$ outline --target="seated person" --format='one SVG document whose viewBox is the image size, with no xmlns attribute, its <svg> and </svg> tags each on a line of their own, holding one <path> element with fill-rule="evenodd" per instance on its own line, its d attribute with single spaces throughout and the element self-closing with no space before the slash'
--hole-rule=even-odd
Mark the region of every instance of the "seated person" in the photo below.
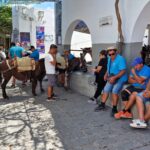
<svg viewBox="0 0 150 150">
<path fill-rule="evenodd" d="M 132 121 L 134 122 L 130 123 L 130 126 L 134 128 L 146 128 L 147 126 L 147 122 L 149 121 L 150 117 L 150 79 L 149 82 L 145 91 L 141 92 L 142 93 L 137 94 L 136 98 L 137 110 L 138 110 L 139 118 L 134 120 Z"/>
<path fill-rule="evenodd" d="M 107 49 L 109 58 L 108 56 L 107 70 L 104 77 L 104 80 L 107 81 L 107 82 L 103 90 L 103 94 L 102 95 L 100 104 L 95 109 L 95 111 L 98 111 L 105 110 L 105 104 L 107 100 L 110 93 L 111 93 L 112 103 L 113 107 L 111 112 L 111 116 L 114 117 L 114 113 L 115 115 L 118 111 L 117 110 L 117 106 L 119 98 L 119 94 L 122 89 L 122 88 L 124 84 L 127 80 L 127 76 L 126 69 L 127 68 L 125 59 L 120 55 L 117 52 L 117 48 L 113 47 L 110 47 Z"/>
<path fill-rule="evenodd" d="M 74 55 L 70 53 L 70 50 L 64 50 L 64 52 L 65 58 L 66 58 L 70 61 L 74 59 L 76 57 Z"/>
<path fill-rule="evenodd" d="M 68 71 L 71 72 L 79 69 L 80 64 L 80 60 L 76 58 L 73 54 L 70 53 L 70 50 L 65 50 L 64 52 L 64 56 L 67 64 L 68 61 Z"/>
<path fill-rule="evenodd" d="M 35 61 L 39 61 L 39 51 L 37 49 L 36 50 L 34 46 L 31 46 L 30 49 L 32 52 L 29 57 L 34 59 Z"/>
<path fill-rule="evenodd" d="M 135 102 L 137 93 L 141 92 L 146 89 L 146 86 L 150 77 L 150 68 L 147 66 L 143 64 L 143 62 L 142 58 L 138 57 L 134 59 L 131 65 L 132 65 L 132 67 L 128 82 L 131 84 L 131 85 L 124 89 L 121 93 L 121 97 L 124 104 L 124 109 L 121 111 L 115 114 L 115 118 L 117 119 L 124 118 L 128 118 L 126 119 L 132 118 L 132 114 L 130 109 Z"/>
</svg>

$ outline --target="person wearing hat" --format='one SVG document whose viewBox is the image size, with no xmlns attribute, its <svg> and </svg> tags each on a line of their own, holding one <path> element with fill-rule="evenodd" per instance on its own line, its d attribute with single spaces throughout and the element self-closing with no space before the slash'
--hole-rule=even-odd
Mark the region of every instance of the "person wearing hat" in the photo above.
<svg viewBox="0 0 150 150">
<path fill-rule="evenodd" d="M 112 109 L 111 116 L 115 116 L 113 115 L 119 111 L 117 111 L 117 107 L 119 96 L 119 94 L 124 84 L 127 80 L 127 75 L 126 71 L 127 67 L 125 59 L 120 55 L 117 52 L 117 48 L 113 47 L 109 47 L 107 50 L 108 52 L 108 56 L 107 71 L 104 76 L 104 80 L 107 81 L 107 82 L 103 90 L 103 94 L 102 95 L 100 104 L 95 109 L 95 111 L 105 110 L 105 104 L 108 98 L 110 92 L 111 94 L 112 102 L 113 106 Z"/>
<path fill-rule="evenodd" d="M 121 97 L 124 105 L 124 109 L 119 112 L 115 114 L 115 118 L 117 119 L 126 118 L 128 119 L 133 117 L 130 108 L 131 110 L 131 108 L 135 102 L 136 101 L 136 97 L 137 93 L 141 92 L 146 89 L 146 86 L 150 78 L 150 68 L 147 66 L 143 64 L 143 61 L 141 57 L 136 57 L 131 64 L 132 67 L 131 70 L 128 81 L 131 85 L 130 85 L 121 92 Z"/>
<path fill-rule="evenodd" d="M 33 58 L 36 62 L 39 61 L 39 51 L 37 49 L 36 50 L 34 46 L 31 46 L 30 49 L 32 52 L 30 55 L 30 58 Z"/>
</svg>

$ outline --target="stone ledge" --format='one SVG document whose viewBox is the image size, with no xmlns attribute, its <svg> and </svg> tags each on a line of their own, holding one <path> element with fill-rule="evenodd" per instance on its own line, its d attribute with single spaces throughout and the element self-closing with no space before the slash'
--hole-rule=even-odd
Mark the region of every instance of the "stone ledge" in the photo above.
<svg viewBox="0 0 150 150">
<path fill-rule="evenodd" d="M 96 86 L 91 85 L 90 82 L 93 81 L 94 81 L 95 77 L 93 74 L 87 73 L 77 72 L 73 72 L 75 73 L 72 73 L 70 82 L 70 86 L 72 90 L 76 91 L 76 92 L 86 96 L 91 97 L 94 95 L 96 88 Z M 134 116 L 134 118 L 137 118 L 138 116 L 136 106 L 134 105 L 132 109 L 132 112 Z M 122 104 L 121 97 L 118 104 L 118 110 L 121 110 L 123 106 Z M 106 104 L 111 107 L 111 102 L 109 97 Z M 123 89 L 129 85 L 126 85 L 128 84 L 124 85 Z"/>
</svg>

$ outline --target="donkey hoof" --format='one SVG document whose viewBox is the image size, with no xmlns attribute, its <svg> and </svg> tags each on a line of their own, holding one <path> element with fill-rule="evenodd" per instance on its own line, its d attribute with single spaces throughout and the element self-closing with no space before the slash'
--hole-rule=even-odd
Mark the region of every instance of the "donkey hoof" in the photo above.
<svg viewBox="0 0 150 150">
<path fill-rule="evenodd" d="M 33 96 L 37 96 L 37 94 L 35 93 L 33 93 Z"/>
</svg>

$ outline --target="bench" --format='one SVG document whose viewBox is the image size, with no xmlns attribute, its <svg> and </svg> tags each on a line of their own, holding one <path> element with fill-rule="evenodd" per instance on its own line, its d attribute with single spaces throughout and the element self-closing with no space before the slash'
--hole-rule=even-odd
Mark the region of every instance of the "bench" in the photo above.
<svg viewBox="0 0 150 150">
<path fill-rule="evenodd" d="M 74 91 L 81 94 L 82 95 L 89 96 L 87 97 L 92 97 L 94 95 L 96 88 L 96 86 L 94 86 L 90 83 L 92 82 L 96 79 L 95 78 L 94 74 L 89 73 L 75 72 L 73 73 L 72 74 L 70 80 L 70 88 Z M 132 111 L 134 118 L 137 118 L 138 116 L 137 110 L 135 104 L 132 109 Z M 121 99 L 121 97 L 118 104 L 118 110 L 121 110 L 123 107 Z M 112 106 L 111 103 L 110 99 L 108 99 L 106 104 L 111 107 Z M 124 85 L 123 89 L 127 87 L 129 85 Z"/>
</svg>

